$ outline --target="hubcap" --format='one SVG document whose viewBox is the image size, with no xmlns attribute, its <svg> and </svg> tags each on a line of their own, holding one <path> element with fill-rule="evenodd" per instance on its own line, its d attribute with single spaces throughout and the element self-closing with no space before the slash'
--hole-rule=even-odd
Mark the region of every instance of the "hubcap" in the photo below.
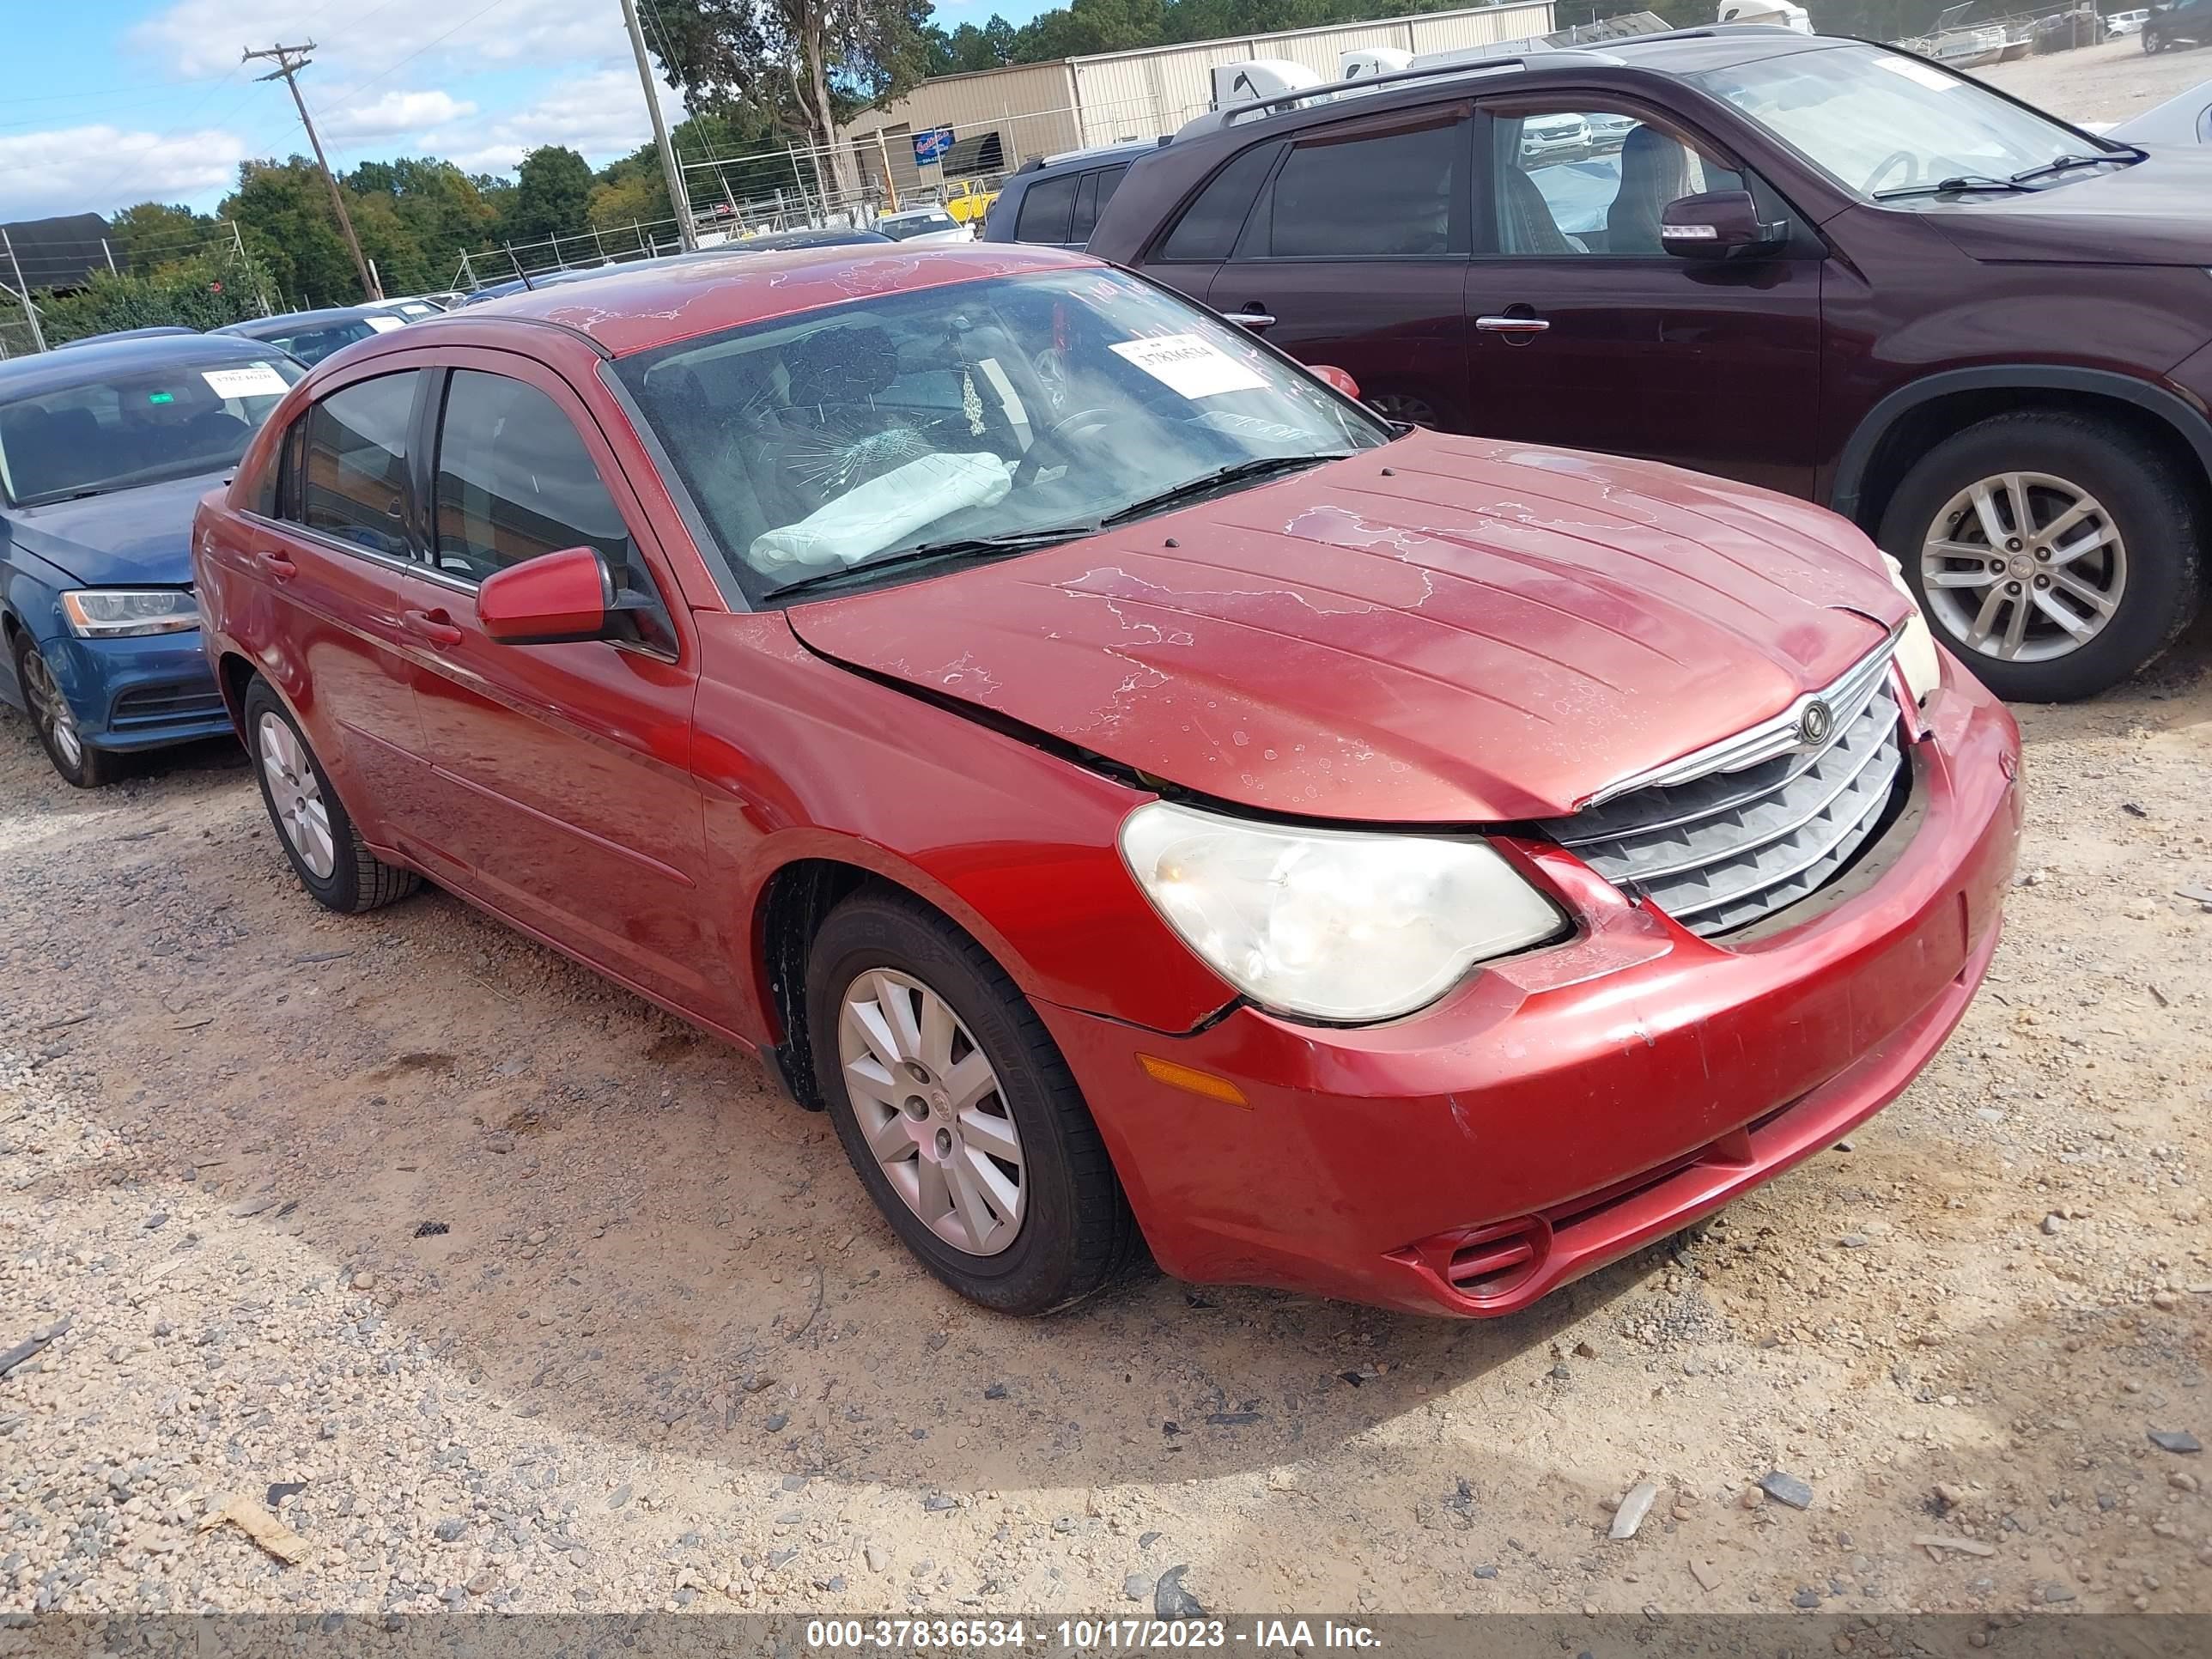
<svg viewBox="0 0 2212 1659">
<path fill-rule="evenodd" d="M 66 766 L 74 769 L 82 763 L 84 750 L 82 739 L 70 709 L 43 656 L 33 647 L 22 657 L 23 689 L 34 720 L 46 734 L 54 750 Z"/>
<path fill-rule="evenodd" d="M 1927 608 L 1955 642 L 1976 653 L 2008 661 L 2042 661 L 2068 655 L 2101 633 L 2120 606 L 2127 576 L 2125 546 L 2111 514 L 2086 490 L 2063 479 L 2041 473 L 2013 472 L 1982 479 L 1959 492 L 1937 514 L 1923 543 L 1921 564 Z"/>
<path fill-rule="evenodd" d="M 848 1091 L 861 1133 L 890 1184 L 912 1212 L 942 1240 L 969 1255 L 994 1256 L 1014 1243 L 1022 1221 L 1026 1192 L 1023 1146 L 992 1066 L 959 1018 L 942 998 L 918 980 L 887 968 L 860 974 L 844 990 L 839 1017 L 840 1056 Z"/>
<path fill-rule="evenodd" d="M 264 712 L 258 726 L 259 755 L 275 814 L 290 848 L 318 879 L 329 878 L 335 869 L 335 847 L 326 803 L 304 747 L 292 728 L 277 714 Z"/>
</svg>

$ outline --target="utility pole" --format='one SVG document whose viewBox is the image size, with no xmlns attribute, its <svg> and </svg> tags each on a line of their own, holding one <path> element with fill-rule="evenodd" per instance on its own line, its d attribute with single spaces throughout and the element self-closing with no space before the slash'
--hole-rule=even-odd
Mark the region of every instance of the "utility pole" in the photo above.
<svg viewBox="0 0 2212 1659">
<path fill-rule="evenodd" d="M 661 163 L 677 220 L 682 247 L 687 251 L 697 248 L 697 234 L 691 214 L 686 182 L 683 177 L 659 100 L 657 82 L 651 68 L 635 0 L 620 0 L 633 49 Z"/>
<path fill-rule="evenodd" d="M 340 191 L 296 83 L 295 74 L 313 61 L 305 55 L 314 49 L 313 41 L 294 46 L 277 45 L 267 49 L 244 51 L 241 62 L 268 58 L 278 66 L 268 74 L 257 77 L 261 82 L 283 79 L 289 88 L 329 191 L 342 230 L 363 287 L 365 298 L 372 301 L 384 298 L 361 248 Z"/>
</svg>

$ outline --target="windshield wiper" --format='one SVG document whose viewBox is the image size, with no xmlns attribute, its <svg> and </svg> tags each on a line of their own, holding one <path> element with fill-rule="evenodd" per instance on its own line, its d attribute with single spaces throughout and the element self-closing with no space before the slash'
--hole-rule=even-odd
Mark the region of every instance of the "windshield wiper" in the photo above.
<svg viewBox="0 0 2212 1659">
<path fill-rule="evenodd" d="M 2050 161 L 2009 175 L 2010 183 L 2019 184 L 2079 167 L 2124 162 L 2130 164 L 2145 158 L 2146 153 L 2130 145 L 2126 151 L 2092 155 L 2063 155 Z"/>
<path fill-rule="evenodd" d="M 1961 175 L 1947 179 L 1935 184 L 1898 187 L 1874 192 L 1873 199 L 1882 201 L 1933 195 L 1993 191 L 2026 191 L 2028 188 L 2015 178 L 2002 179 L 1979 176 Z"/>
<path fill-rule="evenodd" d="M 1112 526 L 1161 511 L 1227 484 L 1264 477 L 1279 472 L 1304 470 L 1352 455 L 1356 451 L 1334 451 L 1299 455 L 1257 458 L 1224 466 L 1116 510 L 1103 521 L 1103 526 Z"/>
<path fill-rule="evenodd" d="M 1096 533 L 1102 526 L 1095 520 L 1087 522 L 987 536 L 958 538 L 920 545 L 880 558 L 867 560 L 803 577 L 769 590 L 763 597 L 773 600 L 800 591 L 828 586 L 852 578 L 870 576 L 884 570 L 925 561 L 945 559 L 981 559 L 1020 552 Z"/>
</svg>

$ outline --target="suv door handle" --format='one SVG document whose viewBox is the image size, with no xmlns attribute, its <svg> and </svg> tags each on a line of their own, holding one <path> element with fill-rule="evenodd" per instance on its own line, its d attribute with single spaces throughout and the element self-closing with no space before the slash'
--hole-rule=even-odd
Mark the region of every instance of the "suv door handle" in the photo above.
<svg viewBox="0 0 2212 1659">
<path fill-rule="evenodd" d="M 409 610 L 403 612 L 403 622 L 408 631 L 437 647 L 450 647 L 461 644 L 465 636 L 462 629 L 453 624 L 447 612 Z"/>
<path fill-rule="evenodd" d="M 1259 308 L 1256 303 L 1239 311 L 1225 311 L 1219 313 L 1224 320 L 1255 331 L 1260 331 L 1274 325 L 1279 320 L 1274 315 Z"/>
<path fill-rule="evenodd" d="M 257 561 L 273 580 L 280 582 L 288 580 L 297 574 L 298 566 L 283 553 L 271 550 L 263 550 L 256 555 Z"/>
<path fill-rule="evenodd" d="M 1551 325 L 1548 320 L 1530 315 L 1504 314 L 1479 316 L 1475 320 L 1476 329 L 1511 336 L 1532 336 L 1547 331 Z"/>
</svg>

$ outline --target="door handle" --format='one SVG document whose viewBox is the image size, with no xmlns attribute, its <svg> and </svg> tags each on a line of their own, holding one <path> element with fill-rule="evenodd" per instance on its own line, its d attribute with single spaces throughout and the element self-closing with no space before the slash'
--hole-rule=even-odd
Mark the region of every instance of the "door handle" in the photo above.
<svg viewBox="0 0 2212 1659">
<path fill-rule="evenodd" d="M 1531 315 L 1504 314 L 1480 316 L 1474 320 L 1477 330 L 1501 334 L 1522 340 L 1547 331 L 1551 325 L 1548 320 Z"/>
<path fill-rule="evenodd" d="M 403 622 L 408 631 L 437 647 L 450 647 L 461 644 L 465 636 L 462 629 L 453 625 L 445 611 L 427 611 L 409 609 L 403 613 Z"/>
<path fill-rule="evenodd" d="M 297 574 L 297 565 L 284 554 L 272 550 L 263 550 L 256 555 L 257 561 L 273 580 L 280 582 L 288 580 Z"/>
<path fill-rule="evenodd" d="M 1279 320 L 1274 315 L 1259 308 L 1256 303 L 1239 311 L 1224 312 L 1218 313 L 1226 320 L 1251 331 L 1259 331 L 1274 325 Z"/>
</svg>

